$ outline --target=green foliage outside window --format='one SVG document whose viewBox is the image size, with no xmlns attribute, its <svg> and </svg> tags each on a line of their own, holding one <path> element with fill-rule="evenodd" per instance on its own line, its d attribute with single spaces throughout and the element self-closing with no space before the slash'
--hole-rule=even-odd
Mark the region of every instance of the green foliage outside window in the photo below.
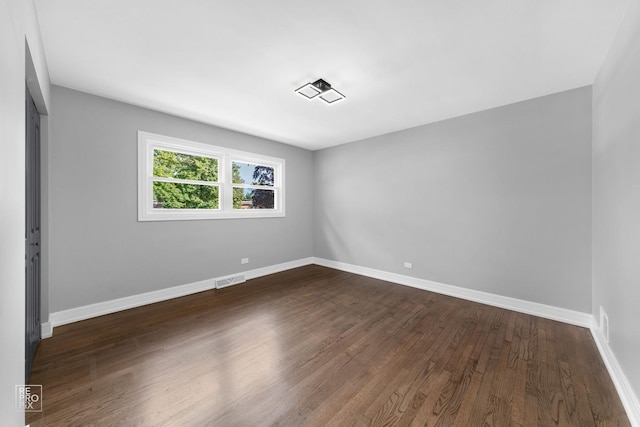
<svg viewBox="0 0 640 427">
<path fill-rule="evenodd" d="M 154 207 L 169 209 L 219 209 L 219 190 L 218 186 L 182 183 L 154 181 L 153 185 Z M 153 167 L 153 176 L 159 177 L 212 182 L 218 182 L 218 160 L 214 158 L 191 155 L 161 150 L 154 150 Z"/>
<path fill-rule="evenodd" d="M 243 188 L 233 188 L 233 209 L 241 209 L 242 203 L 244 196 L 244 192 Z M 241 178 L 239 166 L 234 162 L 232 165 L 232 183 L 243 184 L 245 181 Z"/>
<path fill-rule="evenodd" d="M 153 176 L 156 177 L 205 182 L 218 183 L 218 162 L 216 158 L 206 157 L 155 149 L 153 156 Z M 169 209 L 218 209 L 220 201 L 219 187 L 215 185 L 154 181 L 153 188 L 154 208 Z M 251 208 L 258 209 L 274 209 L 274 194 L 273 190 L 254 189 L 250 190 L 240 187 L 233 187 L 233 209 L 242 209 L 242 202 L 251 201 Z M 265 166 L 255 165 L 251 185 L 274 186 L 274 168 Z M 241 177 L 240 163 L 232 162 L 232 184 L 244 184 L 245 180 Z"/>
</svg>

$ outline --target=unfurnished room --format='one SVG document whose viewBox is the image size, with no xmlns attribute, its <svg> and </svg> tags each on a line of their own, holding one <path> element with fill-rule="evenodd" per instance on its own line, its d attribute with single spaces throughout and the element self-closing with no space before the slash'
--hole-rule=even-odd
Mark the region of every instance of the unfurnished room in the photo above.
<svg viewBox="0 0 640 427">
<path fill-rule="evenodd" d="M 0 0 L 0 413 L 3 426 L 640 426 L 640 0 L 473 1 L 338 1 Z"/>
</svg>

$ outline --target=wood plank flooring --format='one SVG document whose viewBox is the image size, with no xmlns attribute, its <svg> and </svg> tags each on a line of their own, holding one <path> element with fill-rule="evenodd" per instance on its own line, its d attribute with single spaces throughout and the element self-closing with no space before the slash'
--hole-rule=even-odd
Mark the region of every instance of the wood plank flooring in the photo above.
<svg viewBox="0 0 640 427">
<path fill-rule="evenodd" d="M 626 426 L 630 424 L 588 330 L 561 323 L 316 266 L 307 266 L 229 287 L 133 309 L 56 328 L 54 336 L 41 342 L 29 383 L 43 385 L 43 413 L 29 413 L 26 421 L 33 426 L 424 426 Z"/>
</svg>

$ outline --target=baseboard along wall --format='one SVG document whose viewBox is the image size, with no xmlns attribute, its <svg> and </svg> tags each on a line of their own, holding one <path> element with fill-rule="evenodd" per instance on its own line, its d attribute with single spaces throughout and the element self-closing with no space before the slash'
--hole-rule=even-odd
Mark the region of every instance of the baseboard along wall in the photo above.
<svg viewBox="0 0 640 427">
<path fill-rule="evenodd" d="M 214 278 L 131 296 L 111 300 L 51 313 L 48 322 L 42 324 L 42 337 L 47 338 L 52 336 L 55 327 L 136 307 L 180 297 L 217 288 L 217 282 L 241 283 L 241 281 L 234 282 L 232 279 L 238 275 L 230 275 Z M 311 264 L 313 263 L 313 258 L 302 259 L 247 271 L 237 274 L 243 275 L 245 280 L 248 280 Z"/>
<path fill-rule="evenodd" d="M 384 271 L 320 258 L 314 258 L 314 263 L 323 266 L 395 283 L 420 289 L 467 300 L 537 316 L 583 327 L 591 327 L 592 314 L 570 310 L 523 300 L 445 284 Z"/>
<path fill-rule="evenodd" d="M 600 328 L 592 314 L 547 305 L 445 284 L 356 265 L 315 257 L 311 257 L 243 272 L 233 275 L 210 279 L 160 290 L 51 313 L 48 322 L 42 323 L 42 338 L 50 338 L 55 327 L 74 322 L 187 295 L 217 288 L 216 283 L 229 283 L 225 286 L 307 265 L 314 264 L 411 287 L 506 309 L 583 327 L 589 328 L 621 399 L 631 423 L 635 427 L 640 427 L 640 404 L 632 389 L 613 352 L 601 333 Z M 242 274 L 245 280 L 237 281 L 233 279 Z"/>
<path fill-rule="evenodd" d="M 598 349 L 625 409 L 631 425 L 635 427 L 640 427 L 640 402 L 634 392 L 627 378 L 617 360 L 603 333 L 602 329 L 594 317 L 590 329 L 592 335 Z"/>
</svg>

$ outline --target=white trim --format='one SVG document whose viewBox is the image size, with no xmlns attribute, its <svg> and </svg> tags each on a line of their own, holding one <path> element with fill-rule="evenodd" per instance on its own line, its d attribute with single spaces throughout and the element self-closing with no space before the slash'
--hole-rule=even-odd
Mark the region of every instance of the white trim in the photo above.
<svg viewBox="0 0 640 427">
<path fill-rule="evenodd" d="M 399 284 L 494 306 L 585 327 L 591 327 L 593 316 L 589 314 L 542 304 L 459 287 L 417 278 L 315 257 L 311 257 L 236 273 L 242 275 L 248 280 L 311 264 L 315 264 Z M 150 292 L 56 312 L 50 314 L 49 322 L 42 324 L 43 339 L 46 332 L 58 326 L 131 308 L 166 300 L 204 291 L 214 289 L 216 280 L 227 278 L 233 275 L 224 276 Z"/>
<path fill-rule="evenodd" d="M 217 277 L 192 283 L 112 300 L 56 312 L 50 314 L 49 322 L 52 332 L 55 327 L 132 308 L 192 294 L 208 290 L 215 289 Z M 307 265 L 314 263 L 312 258 L 305 258 L 270 266 L 238 273 L 244 275 L 247 280 Z"/>
<path fill-rule="evenodd" d="M 201 281 L 145 293 L 102 302 L 56 312 L 50 314 L 50 322 L 53 328 L 70 323 L 120 311 L 144 305 L 179 297 L 215 288 L 215 280 L 209 279 Z"/>
<path fill-rule="evenodd" d="M 611 348 L 607 342 L 595 318 L 594 317 L 590 326 L 591 333 L 598 349 L 625 409 L 631 425 L 635 427 L 640 427 L 640 402 L 634 392 L 629 382 L 617 360 Z"/>
<path fill-rule="evenodd" d="M 464 288 L 412 277 L 330 260 L 319 258 L 314 258 L 314 263 L 323 266 L 408 286 L 476 302 L 537 316 L 583 327 L 590 327 L 592 318 L 591 314 L 571 310 L 504 296 Z"/>
<path fill-rule="evenodd" d="M 50 322 L 43 322 L 45 323 L 41 323 L 41 337 L 42 339 L 49 338 L 53 335 L 53 330 L 52 326 Z"/>
<path fill-rule="evenodd" d="M 283 263 L 265 267 L 255 269 L 247 271 L 243 273 L 246 279 L 249 280 L 260 277 L 296 268 L 308 265 L 314 264 L 314 258 L 309 257 L 301 259 Z"/>
</svg>

